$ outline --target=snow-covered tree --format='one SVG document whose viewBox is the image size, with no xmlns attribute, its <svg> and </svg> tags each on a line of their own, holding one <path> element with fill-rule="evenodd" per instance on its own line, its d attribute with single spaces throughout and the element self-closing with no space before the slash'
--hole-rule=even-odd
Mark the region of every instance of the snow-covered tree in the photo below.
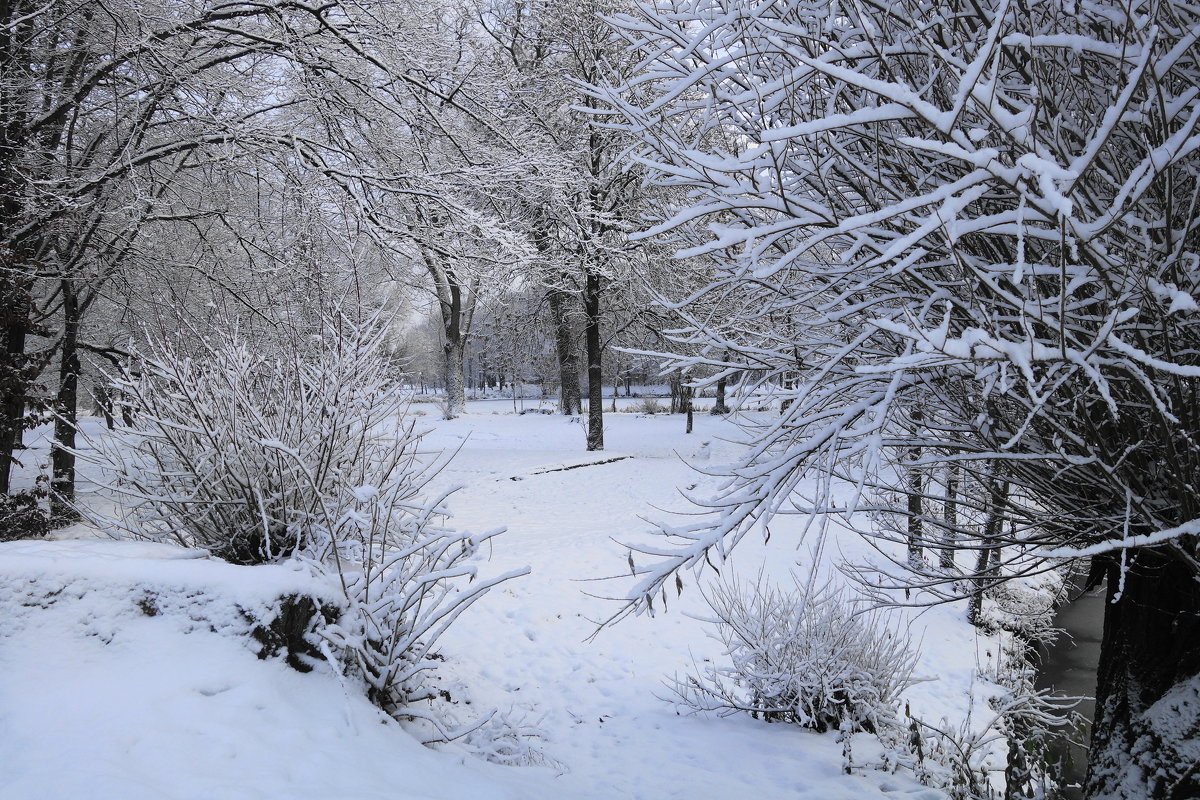
<svg viewBox="0 0 1200 800">
<path fill-rule="evenodd" d="M 689 201 L 653 230 L 720 264 L 716 278 L 681 308 L 685 314 L 705 296 L 733 297 L 744 311 L 722 319 L 686 316 L 707 337 L 789 390 L 781 418 L 756 432 L 757 445 L 728 478 L 708 520 L 670 531 L 679 545 L 643 569 L 636 602 L 646 603 L 673 571 L 730 547 L 774 512 L 830 513 L 827 496 L 801 497 L 796 488 L 809 475 L 835 476 L 859 486 L 857 506 L 930 521 L 933 513 L 903 500 L 917 487 L 910 475 L 950 464 L 988 490 L 960 500 L 940 525 L 907 526 L 880 583 L 951 593 L 953 574 L 913 554 L 944 545 L 946 518 L 958 539 L 988 556 L 963 567 L 985 584 L 1044 567 L 1056 559 L 1090 556 L 1110 582 L 1088 791 L 1089 797 L 1192 797 L 1200 788 L 1188 747 L 1197 737 L 1196 717 L 1181 714 L 1200 686 L 1200 559 L 1197 552 L 1200 443 L 1195 440 L 1199 363 L 1200 216 L 1200 11 L 1185 2 L 899 2 L 890 4 L 676 0 L 615 19 L 616 27 L 645 60 L 625 86 L 594 91 L 611 104 L 610 122 L 642 137 L 640 159 L 665 184 L 689 191 Z M 964 528 L 964 511 L 995 512 L 1002 484 L 1007 525 Z"/>
<path fill-rule="evenodd" d="M 524 236 L 507 223 L 507 203 L 519 194 L 537 162 L 537 150 L 522 137 L 522 125 L 505 114 L 503 82 L 495 76 L 466 16 L 452 5 L 340 3 L 338 13 L 322 16 L 328 36 L 305 42 L 296 63 L 294 94 L 319 109 L 304 133 L 312 146 L 303 154 L 315 178 L 329 180 L 344 192 L 344 213 L 358 222 L 360 233 L 390 257 L 380 279 L 426 286 L 440 311 L 444 338 L 447 413 L 454 417 L 463 409 L 463 362 L 477 302 L 508 289 L 515 270 L 533 251 Z"/>
<path fill-rule="evenodd" d="M 88 316 L 103 304 L 110 285 L 137 264 L 145 268 L 180 229 L 206 225 L 221 212 L 198 187 L 220 185 L 223 174 L 268 150 L 289 147 L 293 138 L 280 110 L 282 63 L 295 55 L 290 32 L 321 30 L 313 21 L 332 10 L 314 11 L 290 3 L 214 4 L 196 0 L 153 9 L 137 3 L 37 3 L 20 1 L 3 4 L 0 14 L 0 293 L 4 300 L 4 347 L 0 365 L 0 491 L 6 491 L 14 452 L 19 449 L 27 404 L 47 405 L 55 414 L 54 497 L 65 512 L 73 492 L 74 459 L 72 451 L 82 352 L 116 355 L 107 345 L 84 338 Z"/>
<path fill-rule="evenodd" d="M 605 75 L 626 73 L 632 63 L 600 17 L 627 7 L 619 0 L 600 0 L 579 5 L 550 0 L 535 3 L 496 1 L 482 4 L 479 18 L 510 72 L 512 113 L 528 120 L 531 131 L 539 131 L 546 151 L 547 178 L 524 201 L 523 229 L 539 251 L 540 281 L 545 287 L 556 333 L 563 412 L 579 411 L 579 399 L 571 390 L 578 382 L 576 351 L 570 344 L 576 316 L 582 321 L 588 405 L 587 449 L 604 449 L 603 400 L 605 350 L 620 322 L 614 322 L 613 307 L 648 259 L 645 249 L 627 239 L 643 209 L 647 194 L 639 171 L 630 169 L 621 157 L 631 142 L 623 132 L 597 127 L 587 110 L 596 100 L 580 92 L 577 81 L 597 82 Z"/>
</svg>

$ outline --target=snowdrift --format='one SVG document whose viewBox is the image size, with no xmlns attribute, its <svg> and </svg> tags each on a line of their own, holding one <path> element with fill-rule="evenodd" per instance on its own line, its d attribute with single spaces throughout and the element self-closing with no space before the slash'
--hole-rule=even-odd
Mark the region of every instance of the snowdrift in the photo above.
<svg viewBox="0 0 1200 800">
<path fill-rule="evenodd" d="M 324 579 L 287 565 L 240 567 L 207 558 L 206 553 L 162 544 L 98 541 L 0 543 L 0 736 L 6 744 L 0 760 L 0 798 L 7 800 L 209 800 L 243 798 L 391 800 L 563 797 L 548 770 L 512 770 L 426 749 L 339 678 L 302 635 L 319 614 L 337 614 L 337 591 Z"/>
</svg>

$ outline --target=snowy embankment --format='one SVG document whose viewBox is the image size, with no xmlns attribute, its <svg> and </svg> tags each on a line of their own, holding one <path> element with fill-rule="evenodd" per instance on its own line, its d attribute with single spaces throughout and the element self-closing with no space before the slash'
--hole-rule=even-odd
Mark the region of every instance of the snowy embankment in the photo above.
<svg viewBox="0 0 1200 800">
<path fill-rule="evenodd" d="M 668 680 L 723 654 L 700 617 L 707 609 L 696 585 L 713 577 L 684 575 L 685 591 L 654 617 L 630 617 L 596 634 L 596 621 L 611 616 L 627 580 L 597 580 L 627 571 L 625 543 L 647 542 L 649 523 L 687 506 L 677 491 L 709 480 L 682 462 L 720 463 L 735 454 L 734 427 L 725 420 L 697 415 L 695 434 L 684 435 L 682 417 L 608 414 L 606 452 L 585 454 L 579 422 L 557 416 L 505 414 L 501 404 L 478 403 L 463 417 L 446 423 L 426 415 L 428 449 L 460 449 L 435 483 L 465 487 L 451 498 L 455 527 L 478 531 L 506 524 L 483 575 L 529 565 L 533 573 L 497 589 L 463 616 L 441 641 L 442 683 L 460 723 L 496 707 L 489 734 L 505 738 L 537 766 L 500 767 L 469 758 L 457 746 L 429 751 L 340 682 L 326 663 L 300 675 L 277 656 L 259 660 L 244 633 L 191 618 L 189 604 L 258 608 L 294 590 L 324 596 L 312 578 L 281 567 L 234 567 L 207 560 L 164 558 L 165 550 L 127 544 L 87 545 L 121 557 L 97 559 L 78 545 L 10 545 L 0 551 L 5 622 L 0 629 L 0 733 L 6 741 L 0 798 L 197 798 L 477 798 L 712 799 L 758 797 L 824 800 L 943 796 L 902 771 L 892 774 L 859 767 L 843 775 L 843 749 L 834 736 L 751 719 L 694 715 L 673 702 Z M 958 606 L 941 606 L 896 618 L 921 651 L 916 684 L 904 696 L 916 716 L 953 728 L 976 726 L 990 717 L 986 701 L 998 688 L 975 677 L 995 666 L 996 641 L 976 638 Z M 804 574 L 817 556 L 814 534 L 800 538 L 801 520 L 779 519 L 768 544 L 747 541 L 721 570 L 746 576 Z M 869 549 L 855 535 L 833 528 L 822 547 L 822 569 L 836 576 L 834 562 L 868 557 Z M 149 584 L 178 599 L 178 614 L 146 615 L 129 596 Z M 30 577 L 44 587 L 70 586 L 58 602 L 24 605 Z M 856 764 L 870 751 L 855 740 Z"/>
<path fill-rule="evenodd" d="M 305 596 L 336 603 L 334 587 L 287 566 L 239 567 L 200 557 L 203 553 L 167 545 L 102 541 L 0 543 L 0 734 L 4 742 L 0 794 L 6 800 L 211 800 L 230 798 L 395 800 L 563 797 L 544 770 L 515 771 L 430 751 L 352 690 L 347 692 L 327 667 L 303 674 L 286 665 L 282 652 L 260 660 L 253 627 L 274 617 L 282 597 Z"/>
</svg>

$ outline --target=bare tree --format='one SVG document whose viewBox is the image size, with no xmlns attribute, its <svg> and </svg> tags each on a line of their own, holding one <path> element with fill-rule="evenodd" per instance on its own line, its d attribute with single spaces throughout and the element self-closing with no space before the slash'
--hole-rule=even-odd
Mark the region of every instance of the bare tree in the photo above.
<svg viewBox="0 0 1200 800">
<path fill-rule="evenodd" d="M 57 419 L 52 461 L 58 511 L 65 512 L 74 482 L 74 417 L 78 399 L 81 350 L 98 349 L 81 337 L 85 320 L 105 286 L 137 256 L 145 230 L 170 218 L 179 222 L 202 212 L 170 212 L 172 187 L 216 161 L 238 157 L 236 142 L 248 148 L 281 138 L 272 126 L 277 59 L 288 47 L 278 35 L 280 18 L 297 13 L 289 3 L 233 4 L 182 3 L 151 11 L 137 4 L 31 3 L 19 0 L 0 7 L 0 205 L 0 285 L 6 301 L 0 431 L 0 490 L 6 490 L 28 403 L 50 405 Z M 34 383 L 54 361 L 58 363 L 57 388 L 39 399 Z"/>
<path fill-rule="evenodd" d="M 448 415 L 460 414 L 464 404 L 464 359 L 477 303 L 490 292 L 504 292 L 514 279 L 514 270 L 531 257 L 533 248 L 523 234 L 507 223 L 506 204 L 521 193 L 533 170 L 537 148 L 525 146 L 520 125 L 504 114 L 504 86 L 489 66 L 461 9 L 446 7 L 414 14 L 411 9 L 347 1 L 339 6 L 339 15 L 322 17 L 330 38 L 306 40 L 308 51 L 299 64 L 322 64 L 320 69 L 300 69 L 301 95 L 321 109 L 307 136 L 315 145 L 305 154 L 313 173 L 340 186 L 346 196 L 345 213 L 359 220 L 378 248 L 392 256 L 387 278 L 428 286 L 439 310 L 443 329 Z"/>
<path fill-rule="evenodd" d="M 610 70 L 628 70 L 633 64 L 614 42 L 601 16 L 623 7 L 608 1 L 575 5 L 550 0 L 536 3 L 489 2 L 480 7 L 480 21 L 513 71 L 513 112 L 524 117 L 543 137 L 550 161 L 544 190 L 529 199 L 527 222 L 530 237 L 538 243 L 543 265 L 540 278 L 546 286 L 558 340 L 563 412 L 577 411 L 575 349 L 569 345 L 574 314 L 565 302 L 574 295 L 583 331 L 588 405 L 587 449 L 596 451 L 604 447 L 603 400 L 605 350 L 615 327 L 609 304 L 631 281 L 645 255 L 627 237 L 644 208 L 645 193 L 638 170 L 629 170 L 619 157 L 630 143 L 625 134 L 596 125 L 594 98 L 581 93 L 575 81 L 596 82 Z"/>
</svg>

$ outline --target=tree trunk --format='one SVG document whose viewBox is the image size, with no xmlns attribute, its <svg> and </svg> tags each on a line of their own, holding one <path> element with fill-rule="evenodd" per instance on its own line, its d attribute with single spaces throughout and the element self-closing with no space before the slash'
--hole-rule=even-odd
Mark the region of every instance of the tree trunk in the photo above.
<svg viewBox="0 0 1200 800">
<path fill-rule="evenodd" d="M 996 575 L 994 562 L 998 561 L 1000 548 L 999 537 L 1002 532 L 1009 487 L 1008 482 L 1001 479 L 999 469 L 986 478 L 988 497 L 988 503 L 982 536 L 973 578 L 974 589 L 968 608 L 968 621 L 974 625 L 979 625 L 984 590 Z"/>
<path fill-rule="evenodd" d="M 127 400 L 121 403 L 121 416 L 124 427 L 129 428 L 133 428 L 135 421 L 135 415 L 133 405 Z"/>
<path fill-rule="evenodd" d="M 588 369 L 588 397 L 589 401 L 587 439 L 587 451 L 604 450 L 602 360 L 600 317 L 601 276 L 597 272 L 590 270 L 586 274 L 583 300 L 585 315 L 585 341 Z"/>
<path fill-rule="evenodd" d="M 4 349 L 0 366 L 0 493 L 8 493 L 10 489 L 11 471 L 16 452 L 22 448 L 25 404 L 29 386 L 29 369 L 26 346 L 29 329 L 30 298 L 25 282 L 8 277 L 0 277 L 0 333 L 3 337 Z"/>
<path fill-rule="evenodd" d="M 446 389 L 445 417 L 452 420 L 462 414 L 465 409 L 465 347 L 463 297 L 461 288 L 455 282 L 447 281 L 447 292 L 441 303 L 441 312 L 444 336 L 444 378 Z"/>
<path fill-rule="evenodd" d="M 716 383 L 714 405 L 711 411 L 711 415 L 724 415 L 729 413 L 729 409 L 726 401 L 726 396 L 729 378 L 728 374 L 723 374 L 718 379 Z M 732 358 L 732 354 L 729 350 L 725 350 L 724 359 L 727 363 Z"/>
<path fill-rule="evenodd" d="M 716 384 L 716 393 L 714 405 L 710 413 L 713 415 L 724 415 L 729 413 L 729 409 L 726 403 L 726 397 L 728 378 L 723 376 L 719 378 Z"/>
<path fill-rule="evenodd" d="M 78 343 L 81 321 L 79 299 L 72 281 L 62 281 L 64 327 L 60 353 L 59 387 L 55 406 L 54 440 L 51 451 L 52 480 L 50 501 L 52 524 L 63 525 L 77 518 L 78 514 L 73 507 L 75 495 L 76 461 L 74 450 L 76 443 L 78 392 L 80 365 Z"/>
<path fill-rule="evenodd" d="M 684 398 L 686 413 L 686 428 L 685 433 L 690 435 L 693 431 L 693 423 L 694 419 L 693 406 L 693 401 L 694 389 L 689 386 L 684 388 L 685 393 Z"/>
<path fill-rule="evenodd" d="M 620 381 L 620 367 L 619 350 L 615 356 L 616 362 L 612 365 L 613 373 L 613 382 L 612 386 L 613 390 L 612 401 L 610 411 L 617 414 L 617 399 L 619 391 Z"/>
<path fill-rule="evenodd" d="M 460 339 L 452 340 L 448 338 L 444 345 L 445 363 L 446 406 L 445 415 L 447 419 L 453 419 L 461 415 L 465 409 L 465 383 L 464 379 L 465 353 L 464 343 Z"/>
<path fill-rule="evenodd" d="M 113 399 L 109 390 L 106 386 L 100 385 L 96 385 L 93 389 L 93 394 L 95 401 L 95 411 L 103 416 L 108 430 L 113 430 L 115 426 L 113 403 Z"/>
<path fill-rule="evenodd" d="M 0 333 L 3 349 L 0 353 L 0 493 L 8 494 L 10 487 L 10 474 L 15 452 L 21 445 L 26 388 L 25 367 L 26 340 L 29 324 L 29 296 L 26 279 L 20 277 L 29 271 L 11 241 L 12 228 L 19 223 L 25 181 L 17 168 L 15 155 L 25 143 L 23 116 L 7 89 L 0 94 Z M 0 2 L 0 52 L 5 53 L 5 80 L 9 79 L 8 70 L 22 71 L 14 57 L 14 36 L 18 35 L 18 19 L 27 12 L 18 3 Z"/>
<path fill-rule="evenodd" d="M 908 454 L 910 462 L 907 467 L 908 488 L 907 497 L 907 560 L 914 570 L 919 570 L 923 557 L 923 545 L 925 538 L 923 523 L 924 468 L 915 463 L 921 458 L 921 447 L 911 447 Z M 923 415 L 921 407 L 915 407 L 912 412 L 915 436 L 920 437 L 923 431 Z"/>
<path fill-rule="evenodd" d="M 911 464 L 907 466 L 908 478 L 907 509 L 907 562 L 916 569 L 923 559 L 923 544 L 924 540 L 923 521 L 923 470 L 918 466 Z M 919 449 L 913 448 L 910 454 L 914 460 L 919 457 Z"/>
<path fill-rule="evenodd" d="M 939 566 L 944 570 L 952 570 L 955 566 L 955 554 L 957 543 L 957 513 L 958 501 L 957 497 L 960 477 L 958 463 L 952 463 L 947 466 L 945 497 L 943 512 L 943 518 L 944 526 L 942 547 L 939 556 Z"/>
<path fill-rule="evenodd" d="M 1200 746 L 1200 583 L 1184 559 L 1168 551 L 1143 549 L 1129 551 L 1123 569 L 1120 557 L 1113 557 L 1107 567 L 1108 596 L 1096 691 L 1096 715 L 1093 725 L 1085 796 L 1093 800 L 1144 800 L 1189 800 L 1200 797 L 1200 763 L 1195 756 Z M 1184 551 L 1196 553 L 1195 540 L 1180 542 Z"/>
<path fill-rule="evenodd" d="M 554 326 L 559 374 L 560 394 L 559 411 L 565 415 L 576 415 L 581 413 L 581 403 L 579 361 L 566 306 L 569 299 L 568 293 L 557 289 L 549 291 L 548 300 Z"/>
</svg>

